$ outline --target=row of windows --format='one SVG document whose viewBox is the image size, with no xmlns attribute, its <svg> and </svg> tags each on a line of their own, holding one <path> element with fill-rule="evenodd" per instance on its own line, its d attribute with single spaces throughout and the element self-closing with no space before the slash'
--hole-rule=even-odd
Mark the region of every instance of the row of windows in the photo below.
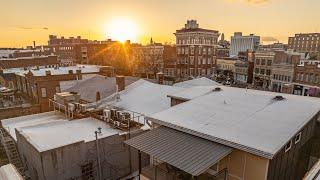
<svg viewBox="0 0 320 180">
<path fill-rule="evenodd" d="M 297 73 L 296 80 L 298 81 L 302 81 L 312 83 L 320 84 L 319 74 L 315 74 L 311 73 L 312 74 L 304 73 Z"/>
<path fill-rule="evenodd" d="M 188 75 L 192 76 L 203 75 L 201 76 L 210 75 L 212 74 L 211 69 L 195 68 L 191 68 L 189 69 L 177 69 L 177 75 L 186 76 L 190 76 Z"/>
<path fill-rule="evenodd" d="M 255 74 L 267 75 L 271 75 L 271 70 L 269 69 L 263 69 L 255 68 Z"/>
<path fill-rule="evenodd" d="M 289 76 L 281 75 L 277 74 L 273 74 L 273 79 L 281 81 L 291 82 L 291 77 Z"/>
<path fill-rule="evenodd" d="M 256 58 L 256 63 L 255 61 L 256 65 L 264 65 L 271 66 L 272 64 L 272 60 L 269 60 Z"/>
<path fill-rule="evenodd" d="M 212 45 L 217 43 L 217 39 L 212 39 L 196 38 L 192 38 L 190 39 L 177 39 L 177 44 L 183 45 L 186 44 L 201 44 Z"/>
<path fill-rule="evenodd" d="M 203 54 L 204 55 L 206 54 L 211 55 L 213 51 L 212 48 L 205 48 L 207 47 L 200 48 L 199 46 L 198 53 L 199 55 Z M 177 54 L 187 54 L 185 55 L 189 54 L 189 47 L 184 47 L 186 48 L 180 47 L 178 47 L 177 50 Z M 194 47 L 190 47 L 190 54 L 193 54 L 191 55 L 195 54 L 195 52 Z"/>
<path fill-rule="evenodd" d="M 194 65 L 195 63 L 199 65 L 204 64 L 202 65 L 207 64 L 212 64 L 213 62 L 213 58 L 207 58 L 197 57 L 199 58 L 195 60 L 194 56 L 190 56 L 188 60 L 188 57 L 182 58 L 181 58 L 179 62 L 178 60 L 178 64 L 189 64 Z"/>
</svg>

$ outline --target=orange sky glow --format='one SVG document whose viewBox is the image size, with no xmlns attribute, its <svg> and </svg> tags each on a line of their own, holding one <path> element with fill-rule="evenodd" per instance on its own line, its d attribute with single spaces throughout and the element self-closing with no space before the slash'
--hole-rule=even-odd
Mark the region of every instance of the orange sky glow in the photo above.
<svg viewBox="0 0 320 180">
<path fill-rule="evenodd" d="M 205 28 L 213 29 L 225 34 L 226 39 L 230 39 L 230 36 L 236 31 L 241 31 L 245 34 L 255 33 L 263 38 L 265 44 L 275 41 L 287 43 L 287 37 L 302 32 L 320 32 L 320 13 L 318 9 L 320 2 L 319 0 L 172 0 L 90 0 L 11 0 L 9 1 L 1 0 L 0 10 L 1 14 L 0 33 L 0 47 L 24 47 L 28 45 L 32 45 L 32 41 L 36 41 L 36 45 L 47 44 L 49 34 L 53 34 L 66 37 L 79 35 L 85 38 L 103 40 L 110 38 L 123 41 L 126 38 L 131 38 L 132 42 L 147 43 L 152 36 L 155 41 L 165 43 L 174 43 L 175 39 L 173 34 L 175 30 L 183 27 L 187 19 L 197 19 L 200 27 Z M 120 27 L 128 27 L 123 29 Z"/>
</svg>

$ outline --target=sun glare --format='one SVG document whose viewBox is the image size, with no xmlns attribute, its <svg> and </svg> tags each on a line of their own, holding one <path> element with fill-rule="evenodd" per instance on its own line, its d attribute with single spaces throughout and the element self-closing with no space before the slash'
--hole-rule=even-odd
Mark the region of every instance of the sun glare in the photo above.
<svg viewBox="0 0 320 180">
<path fill-rule="evenodd" d="M 107 37 L 121 42 L 125 42 L 126 40 L 135 41 L 135 43 L 138 39 L 138 35 L 139 31 L 137 24 L 135 22 L 128 19 L 115 19 L 108 23 L 106 30 L 107 36 Z"/>
</svg>

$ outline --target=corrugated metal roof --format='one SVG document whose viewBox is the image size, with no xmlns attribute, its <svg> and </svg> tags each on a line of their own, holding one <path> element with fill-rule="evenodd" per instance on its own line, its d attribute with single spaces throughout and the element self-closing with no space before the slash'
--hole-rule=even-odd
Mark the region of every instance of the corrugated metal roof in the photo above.
<svg viewBox="0 0 320 180">
<path fill-rule="evenodd" d="M 164 127 L 160 127 L 150 131 L 139 136 L 126 141 L 125 143 L 135 148 L 140 150 L 161 160 L 194 176 L 198 176 L 207 170 L 216 163 L 222 158 L 229 154 L 232 150 L 232 148 L 216 143 L 179 131 L 170 128 Z"/>
</svg>

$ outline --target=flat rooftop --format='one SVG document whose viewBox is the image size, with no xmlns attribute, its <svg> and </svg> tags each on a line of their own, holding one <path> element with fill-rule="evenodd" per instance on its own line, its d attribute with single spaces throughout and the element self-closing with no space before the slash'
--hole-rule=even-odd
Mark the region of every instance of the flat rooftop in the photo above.
<svg viewBox="0 0 320 180">
<path fill-rule="evenodd" d="M 226 87 L 221 87 L 221 91 L 216 91 L 199 97 L 154 114 L 150 116 L 151 120 L 159 124 L 200 137 L 238 149 L 267 158 L 272 159 L 275 154 L 311 120 L 311 118 L 318 114 L 320 110 L 320 101 L 316 98 L 306 97 L 245 89 Z M 286 99 L 280 100 L 273 99 L 278 95 L 282 96 Z"/>
<path fill-rule="evenodd" d="M 115 93 L 116 93 L 116 78 L 114 77 L 107 77 L 100 75 L 94 74 L 96 75 L 83 75 L 86 76 L 84 80 L 66 81 L 60 82 L 61 91 L 68 92 L 66 91 L 73 92 L 78 92 L 83 100 L 90 102 L 95 102 L 96 100 L 96 92 L 100 92 L 101 99 L 105 98 Z M 134 77 L 126 76 L 125 79 L 125 86 L 127 86 L 135 82 L 140 79 L 138 77 Z"/>
<path fill-rule="evenodd" d="M 200 77 L 202 78 L 197 78 L 190 80 L 185 81 L 177 83 L 176 82 L 173 86 L 179 87 L 188 88 L 196 86 L 217 86 L 222 84 L 217 83 L 217 82 L 212 80 L 205 77 Z"/>
<path fill-rule="evenodd" d="M 110 105 L 123 109 L 146 115 L 150 115 L 157 112 L 170 108 L 171 104 L 171 99 L 166 95 L 170 94 L 175 93 L 179 91 L 184 90 L 184 88 L 157 84 L 141 79 L 137 81 L 126 87 L 127 88 L 119 93 L 119 99 L 117 100 L 115 99 L 116 95 L 110 96 L 104 99 L 99 103 L 101 108 L 102 107 Z"/>
<path fill-rule="evenodd" d="M 79 65 L 63 67 L 55 68 L 50 68 L 40 67 L 38 71 L 36 68 L 31 68 L 26 70 L 23 68 L 16 68 L 4 69 L 4 74 L 13 73 L 21 76 L 25 76 L 30 70 L 32 72 L 34 76 L 46 76 L 46 71 L 50 71 L 51 73 L 51 75 L 60 75 L 69 74 L 69 71 L 71 71 L 75 74 L 77 70 L 81 70 L 81 73 L 98 73 L 100 70 L 100 66 L 94 65 L 83 65 L 77 64 Z"/>
<path fill-rule="evenodd" d="M 89 142 L 95 140 L 95 132 L 99 127 L 103 128 L 101 130 L 102 134 L 98 135 L 99 139 L 115 135 L 121 133 L 122 131 L 114 129 L 105 123 L 99 120 L 92 118 L 86 118 L 82 119 L 69 121 L 64 121 L 50 122 L 45 124 L 41 124 L 32 126 L 23 127 L 18 129 L 19 133 L 23 136 L 40 152 L 42 152 L 72 144 L 80 142 Z"/>
<path fill-rule="evenodd" d="M 45 124 L 50 122 L 63 121 L 67 121 L 67 119 L 60 113 L 58 113 L 53 111 L 51 112 L 43 113 L 25 116 L 21 116 L 19 117 L 1 120 L 2 125 L 4 128 L 16 142 L 17 141 L 16 134 L 15 128 L 20 128 L 28 126 L 32 126 L 41 124 Z"/>
</svg>

